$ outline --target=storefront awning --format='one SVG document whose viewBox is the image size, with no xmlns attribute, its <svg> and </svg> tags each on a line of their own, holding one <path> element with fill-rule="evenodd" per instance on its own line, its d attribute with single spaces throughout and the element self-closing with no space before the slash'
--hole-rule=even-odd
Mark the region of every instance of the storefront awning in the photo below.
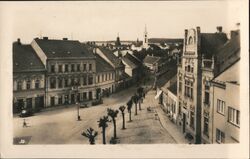
<svg viewBox="0 0 250 159">
<path fill-rule="evenodd" d="M 159 91 L 158 91 L 155 97 L 155 99 L 158 99 L 160 95 L 161 95 L 163 91 L 161 90 Z"/>
</svg>

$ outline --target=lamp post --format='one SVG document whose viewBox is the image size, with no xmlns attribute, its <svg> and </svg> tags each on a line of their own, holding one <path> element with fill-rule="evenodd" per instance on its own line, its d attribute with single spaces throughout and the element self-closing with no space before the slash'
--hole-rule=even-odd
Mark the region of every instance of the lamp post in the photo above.
<svg viewBox="0 0 250 159">
<path fill-rule="evenodd" d="M 79 81 L 78 83 L 75 79 L 72 85 L 72 91 L 75 91 L 75 99 L 76 97 L 75 101 L 77 101 L 75 102 L 77 106 L 77 121 L 80 121 L 81 119 L 79 112 L 80 106 L 79 108 L 79 104 L 78 101 L 79 102 L 77 97 L 78 93 Z"/>
</svg>

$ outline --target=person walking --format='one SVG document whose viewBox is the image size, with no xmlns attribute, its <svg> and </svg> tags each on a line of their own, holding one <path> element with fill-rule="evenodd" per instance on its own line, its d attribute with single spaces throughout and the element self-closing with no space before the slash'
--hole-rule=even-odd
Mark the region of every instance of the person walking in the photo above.
<svg viewBox="0 0 250 159">
<path fill-rule="evenodd" d="M 27 124 L 24 118 L 23 120 L 23 127 L 27 127 Z"/>
</svg>

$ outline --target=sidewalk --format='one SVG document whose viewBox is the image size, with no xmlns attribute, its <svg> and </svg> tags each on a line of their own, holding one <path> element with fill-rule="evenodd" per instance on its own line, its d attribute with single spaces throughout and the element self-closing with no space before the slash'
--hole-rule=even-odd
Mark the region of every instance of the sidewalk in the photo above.
<svg viewBox="0 0 250 159">
<path fill-rule="evenodd" d="M 153 107 L 156 112 L 158 115 L 159 120 L 162 126 L 173 138 L 178 144 L 187 144 L 189 143 L 188 140 L 186 140 L 184 136 L 175 124 L 169 120 L 169 119 L 158 103 L 158 102 L 159 101 L 154 98 L 156 94 L 154 90 L 150 90 L 147 94 L 145 99 L 145 103 L 146 103 L 152 107 Z"/>
</svg>

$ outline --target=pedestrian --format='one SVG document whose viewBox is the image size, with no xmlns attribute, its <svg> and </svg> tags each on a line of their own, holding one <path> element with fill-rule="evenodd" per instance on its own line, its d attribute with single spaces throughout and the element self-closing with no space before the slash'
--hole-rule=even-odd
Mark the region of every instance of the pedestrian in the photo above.
<svg viewBox="0 0 250 159">
<path fill-rule="evenodd" d="M 24 118 L 23 120 L 23 127 L 27 127 L 27 124 Z"/>
</svg>

